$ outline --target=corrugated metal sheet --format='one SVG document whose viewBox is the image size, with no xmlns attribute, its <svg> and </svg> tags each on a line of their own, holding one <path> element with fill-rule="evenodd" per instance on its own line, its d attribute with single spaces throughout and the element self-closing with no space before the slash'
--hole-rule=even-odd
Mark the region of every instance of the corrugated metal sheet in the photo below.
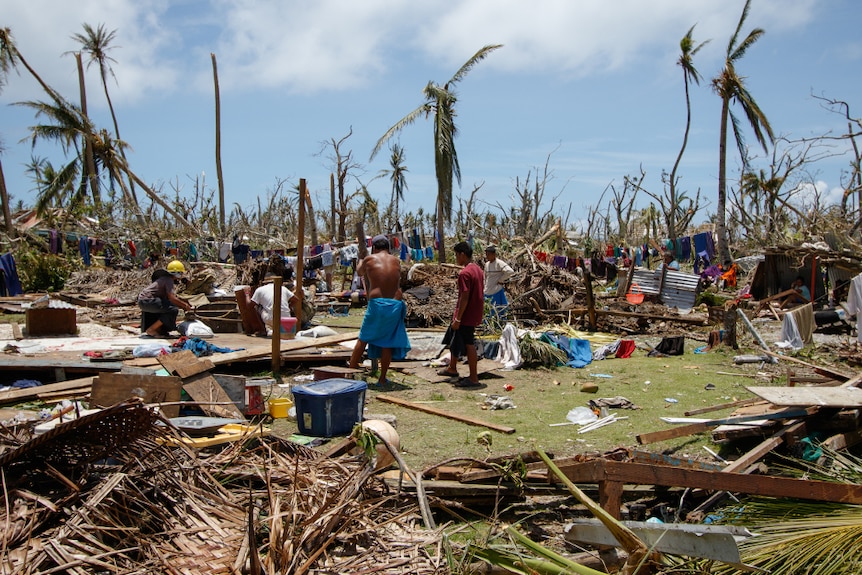
<svg viewBox="0 0 862 575">
<path fill-rule="evenodd" d="M 682 310 L 689 309 L 694 307 L 701 280 L 700 276 L 671 270 L 666 273 L 664 284 L 661 285 L 661 272 L 656 270 L 650 270 L 637 267 L 633 273 L 632 282 L 637 285 L 644 294 L 658 296 L 662 303 L 670 307 L 675 307 Z M 658 292 L 661 286 L 661 293 Z"/>
</svg>

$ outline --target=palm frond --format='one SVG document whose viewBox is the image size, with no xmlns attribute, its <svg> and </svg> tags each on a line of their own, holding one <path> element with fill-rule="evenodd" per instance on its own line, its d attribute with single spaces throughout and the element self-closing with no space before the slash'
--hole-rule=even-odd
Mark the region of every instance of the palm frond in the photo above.
<svg viewBox="0 0 862 575">
<path fill-rule="evenodd" d="M 414 123 L 417 118 L 424 114 L 429 114 L 432 110 L 431 106 L 427 101 L 402 118 L 391 127 L 387 131 L 377 142 L 370 155 L 369 161 L 372 161 L 379 151 L 385 144 L 390 139 L 398 133 L 405 127 Z"/>
<path fill-rule="evenodd" d="M 745 4 L 736 28 L 729 41 L 726 54 L 726 59 L 731 61 L 731 56 L 734 52 L 737 39 L 750 11 L 751 0 L 746 0 Z"/>
<path fill-rule="evenodd" d="M 483 47 L 478 51 L 466 62 L 460 68 L 447 83 L 449 85 L 459 82 L 473 67 L 488 56 L 492 52 L 502 47 L 502 44 L 497 44 L 493 45 L 487 45 Z"/>
<path fill-rule="evenodd" d="M 767 151 L 767 139 L 764 135 L 764 130 L 768 138 L 768 143 L 774 142 L 774 135 L 770 124 L 765 115 L 744 85 L 739 85 L 736 98 L 737 98 L 756 137 L 765 152 Z"/>
<path fill-rule="evenodd" d="M 744 57 L 746 52 L 766 31 L 760 28 L 756 28 L 750 32 L 744 41 L 734 50 L 729 59 L 732 61 L 736 61 Z"/>
</svg>

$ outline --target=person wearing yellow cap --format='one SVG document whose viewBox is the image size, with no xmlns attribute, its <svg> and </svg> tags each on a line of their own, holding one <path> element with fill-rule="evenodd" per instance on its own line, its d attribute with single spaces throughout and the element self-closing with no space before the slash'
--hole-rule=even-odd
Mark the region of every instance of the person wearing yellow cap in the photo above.
<svg viewBox="0 0 862 575">
<path fill-rule="evenodd" d="M 138 304 L 143 313 L 157 315 L 158 319 L 146 327 L 143 321 L 141 326 L 144 333 L 139 337 L 146 338 L 167 337 L 171 331 L 176 330 L 176 319 L 180 308 L 186 311 L 192 311 L 192 306 L 178 297 L 174 290 L 175 281 L 181 279 L 186 270 L 181 261 L 173 260 L 168 264 L 166 269 L 158 269 L 153 272 L 150 284 L 142 290 L 137 299 Z"/>
</svg>

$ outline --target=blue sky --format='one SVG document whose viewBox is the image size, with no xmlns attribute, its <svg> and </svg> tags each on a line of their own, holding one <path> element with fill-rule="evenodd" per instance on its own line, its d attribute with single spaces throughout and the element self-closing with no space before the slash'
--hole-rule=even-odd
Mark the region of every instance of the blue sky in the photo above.
<svg viewBox="0 0 862 575">
<path fill-rule="evenodd" d="M 123 138 L 133 147 L 128 159 L 134 172 L 172 197 L 174 188 L 191 195 L 194 179 L 204 174 L 206 187 L 216 189 L 212 52 L 217 55 L 221 93 L 222 155 L 227 202 L 249 208 L 281 179 L 292 184 L 305 177 L 319 207 L 327 206 L 331 151 L 325 143 L 354 132 L 342 147 L 359 166 L 348 189 L 364 184 L 383 205 L 392 193 L 388 180 L 373 178 L 388 165 L 388 148 L 369 161 L 374 143 L 391 125 L 422 103 L 422 89 L 429 80 L 442 84 L 484 44 L 504 44 L 458 83 L 458 151 L 464 185 L 453 194 L 466 199 L 474 186 L 483 185 L 475 199 L 492 209 L 510 206 L 515 180 L 544 167 L 547 156 L 552 174 L 544 199 L 579 216 L 610 185 L 621 187 L 624 175 L 646 171 L 645 188 L 660 194 L 662 170 L 670 171 L 682 140 L 685 116 L 682 74 L 677 64 L 680 38 L 695 24 L 695 42 L 710 41 L 694 60 L 704 80 L 692 89 L 693 122 L 689 145 L 680 170 L 682 188 L 692 195 L 699 189 L 705 200 L 703 214 L 714 212 L 718 161 L 719 99 L 710 89 L 745 1 L 741 0 L 455 0 L 448 2 L 425 0 L 282 0 L 78 0 L 4 0 L 0 26 L 10 28 L 23 55 L 47 82 L 73 100 L 78 92 L 74 58 L 66 53 L 79 47 L 70 35 L 82 32 L 82 22 L 116 31 L 110 88 Z M 862 39 L 857 29 L 862 7 L 856 0 L 754 0 L 743 34 L 758 26 L 767 31 L 736 67 L 777 133 L 792 139 L 846 132 L 846 122 L 813 98 L 811 93 L 848 102 L 853 116 L 862 116 Z M 7 104 L 45 97 L 24 69 L 10 77 L 0 97 L 0 136 L 5 149 L 2 159 L 7 186 L 14 199 L 33 202 L 32 184 L 24 171 L 31 154 L 27 127 L 36 123 L 29 109 Z M 433 210 L 436 185 L 433 174 L 431 123 L 421 119 L 401 133 L 408 171 L 407 208 Z M 850 159 L 837 143 L 805 175 L 826 198 L 835 198 Z M 94 67 L 87 78 L 91 115 L 100 127 L 112 126 Z M 32 153 L 60 162 L 56 150 L 41 143 Z M 736 178 L 739 162 L 732 162 L 730 176 Z"/>
</svg>

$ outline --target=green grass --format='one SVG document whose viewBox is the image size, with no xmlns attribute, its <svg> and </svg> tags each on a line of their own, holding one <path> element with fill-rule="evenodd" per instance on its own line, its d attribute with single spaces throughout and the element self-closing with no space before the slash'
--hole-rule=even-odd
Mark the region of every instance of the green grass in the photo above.
<svg viewBox="0 0 862 575">
<path fill-rule="evenodd" d="M 539 448 L 560 457 L 588 452 L 599 453 L 621 447 L 706 459 L 711 457 L 702 446 L 730 456 L 713 442 L 710 434 L 701 434 L 645 445 L 638 445 L 637 435 L 673 427 L 658 418 L 665 416 L 683 418 L 686 411 L 754 397 L 744 387 L 756 383 L 753 378 L 715 373 L 755 374 L 761 366 L 755 364 L 735 366 L 732 357 L 745 351 L 721 350 L 697 355 L 692 351 L 702 343 L 688 339 L 684 356 L 656 358 L 647 357 L 645 351 L 637 349 L 631 358 L 596 361 L 581 369 L 562 367 L 554 369 L 499 371 L 483 376 L 484 388 L 479 390 L 458 389 L 447 383 L 432 383 L 417 377 L 390 370 L 389 378 L 396 383 L 395 389 L 378 389 L 374 374 L 365 374 L 370 386 L 366 398 L 369 413 L 395 415 L 404 458 L 412 468 L 421 469 L 451 458 L 485 458 L 517 454 Z M 550 426 L 555 423 L 564 423 L 570 409 L 587 405 L 590 399 L 623 396 L 641 409 L 610 409 L 620 417 L 628 418 L 580 435 L 577 425 Z M 380 393 L 392 394 L 402 399 L 459 416 L 516 429 L 512 434 L 491 431 L 492 445 L 482 445 L 477 440 L 486 428 L 375 400 Z M 359 328 L 364 309 L 352 309 L 349 317 L 319 316 L 314 320 L 334 327 Z M 482 409 L 488 395 L 508 395 L 516 405 L 516 409 L 496 410 Z M 581 393 L 578 386 L 585 382 L 596 383 L 599 388 L 596 394 Z M 732 408 L 696 416 L 704 419 L 730 416 Z M 781 370 L 775 367 L 776 384 L 781 384 Z M 651 336 L 645 339 L 654 344 L 661 337 Z M 503 389 L 506 384 L 515 387 L 510 392 Z M 462 374 L 466 374 L 466 366 L 460 366 Z M 708 383 L 716 389 L 705 390 Z M 611 377 L 595 377 L 597 373 Z"/>
</svg>

